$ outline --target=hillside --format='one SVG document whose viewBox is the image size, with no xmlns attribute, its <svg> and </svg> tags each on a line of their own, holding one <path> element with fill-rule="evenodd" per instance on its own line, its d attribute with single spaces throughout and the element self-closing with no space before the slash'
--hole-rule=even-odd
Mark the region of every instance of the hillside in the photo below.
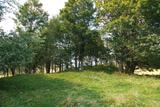
<svg viewBox="0 0 160 107">
<path fill-rule="evenodd" d="M 86 71 L 88 72 L 69 72 L 61 73 L 46 75 L 40 74 L 42 75 L 24 75 L 0 79 L 0 107 L 58 107 L 105 107 L 109 106 L 120 107 L 136 107 L 134 106 L 143 107 L 160 107 L 160 78 L 154 78 L 134 76 L 130 76 L 122 74 L 109 74 L 101 72 L 92 72 Z"/>
</svg>

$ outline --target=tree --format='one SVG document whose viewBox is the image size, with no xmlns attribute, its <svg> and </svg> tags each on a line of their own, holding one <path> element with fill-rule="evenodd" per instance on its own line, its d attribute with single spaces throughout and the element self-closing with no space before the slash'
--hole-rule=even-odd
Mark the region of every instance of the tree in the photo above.
<svg viewBox="0 0 160 107">
<path fill-rule="evenodd" d="M 160 68 L 160 61 L 159 63 L 160 57 L 159 47 L 160 41 L 160 18 L 159 20 L 160 14 L 160 8 L 159 6 L 160 2 L 159 0 L 155 0 L 154 3 L 150 0 L 146 0 L 144 1 L 145 0 L 141 1 L 142 6 L 141 13 L 144 17 L 145 21 L 146 21 L 148 26 L 147 25 L 147 30 L 146 28 L 148 35 L 142 38 L 141 39 L 142 43 L 141 44 L 142 49 L 141 50 L 141 55 L 140 53 L 141 58 L 143 58 L 146 63 L 145 65 L 148 67 L 155 68 Z M 142 51 L 143 49 L 143 53 Z"/>
<path fill-rule="evenodd" d="M 107 52 L 107 47 L 104 46 L 104 42 L 101 38 L 99 32 L 100 31 L 94 30 L 90 30 L 88 31 L 87 32 L 87 36 L 86 40 L 87 42 L 85 46 L 85 56 L 88 56 L 90 59 L 90 64 L 92 67 L 93 63 L 92 65 L 93 60 L 91 59 L 94 59 L 95 63 L 96 66 L 98 62 L 97 59 L 104 60 L 104 56 L 108 55 Z M 105 60 L 107 60 L 106 58 Z"/>
<path fill-rule="evenodd" d="M 154 3 L 150 0 L 136 0 L 138 1 L 132 0 L 100 0 L 102 1 L 97 1 L 97 7 L 99 7 L 99 17 L 100 23 L 102 26 L 103 31 L 106 32 L 110 33 L 110 37 L 108 39 L 109 44 L 110 42 L 110 47 L 113 51 L 114 57 L 115 55 L 115 60 L 120 64 L 122 72 L 124 70 L 128 72 L 129 73 L 134 73 L 135 67 L 138 66 L 144 66 L 148 65 L 149 67 L 153 66 L 157 66 L 160 63 L 157 63 L 159 59 L 159 52 L 157 47 L 159 47 L 159 41 L 158 43 L 159 37 L 159 26 L 160 21 L 158 17 L 159 17 L 159 1 L 156 0 Z M 152 56 L 153 60 L 150 60 Z"/>
<path fill-rule="evenodd" d="M 67 27 L 69 32 L 71 33 L 69 33 L 71 36 L 71 42 L 73 43 L 72 48 L 73 51 L 74 49 L 75 68 L 76 67 L 77 69 L 78 65 L 77 61 L 79 60 L 79 67 L 83 66 L 84 55 L 85 51 L 84 49 L 87 42 L 86 40 L 87 38 L 86 32 L 92 27 L 93 27 L 93 25 L 95 17 L 94 17 L 96 9 L 95 8 L 92 0 L 70 0 L 65 4 L 65 8 L 62 9 L 60 13 L 61 18 L 63 21 L 63 22 L 67 23 Z M 68 26 L 69 26 L 71 27 L 68 28 Z"/>
<path fill-rule="evenodd" d="M 44 40 L 44 44 L 42 48 L 43 54 L 44 55 L 42 60 L 45 62 L 46 69 L 47 73 L 50 73 L 50 68 L 52 63 L 53 65 L 53 62 L 56 56 L 58 49 L 57 45 L 58 41 L 57 41 L 59 36 L 61 36 L 61 26 L 60 22 L 58 18 L 52 18 L 49 22 L 47 26 L 43 29 L 42 37 Z"/>
<path fill-rule="evenodd" d="M 45 26 L 48 20 L 48 15 L 42 8 L 42 4 L 38 2 L 40 1 L 38 0 L 28 0 L 25 4 L 19 7 L 19 11 L 16 13 L 16 17 L 15 21 L 17 25 L 17 30 L 28 32 L 34 33 L 33 32 L 39 33 L 43 27 L 44 26 Z"/>
<path fill-rule="evenodd" d="M 113 51 L 115 58 L 116 56 L 115 60 L 121 65 L 121 70 L 124 71 L 124 70 L 129 73 L 133 73 L 135 69 L 136 66 L 138 65 L 139 59 L 136 54 L 137 54 L 136 48 L 135 48 L 137 44 L 139 48 L 139 44 L 134 43 L 137 41 L 139 41 L 139 37 L 140 38 L 146 34 L 145 30 L 147 27 L 147 25 L 141 13 L 141 1 L 139 0 L 136 1 L 132 0 L 109 0 L 111 1 L 106 0 L 102 0 L 97 2 L 97 6 L 99 7 L 100 15 L 99 19 L 100 19 L 103 26 L 103 30 L 106 32 L 111 33 L 110 38 L 108 38 L 108 40 Z"/>
<path fill-rule="evenodd" d="M 32 57 L 34 58 L 33 62 L 29 64 L 26 68 L 26 71 L 29 72 L 33 71 L 34 73 L 36 70 L 37 65 L 38 67 L 39 60 L 38 58 L 40 50 L 39 50 L 41 46 L 42 42 L 41 37 L 40 39 L 41 32 L 44 26 L 46 26 L 48 19 L 48 15 L 42 8 L 42 4 L 38 2 L 40 1 L 38 0 L 28 0 L 25 4 L 19 7 L 19 11 L 16 13 L 16 17 L 15 21 L 17 25 L 17 31 L 18 31 L 20 36 L 24 35 L 28 36 L 33 40 L 34 40 L 33 42 L 27 45 L 29 49 L 30 47 L 32 51 L 33 49 L 34 55 Z"/>
<path fill-rule="evenodd" d="M 10 34 L 5 36 L 0 36 L 0 43 L 1 41 L 0 48 L 0 67 L 2 71 L 7 72 L 9 71 L 9 68 L 12 72 L 13 77 L 15 75 L 15 71 L 17 67 L 23 67 L 29 63 L 32 62 L 32 57 L 31 57 L 33 53 L 32 50 L 28 49 L 27 44 L 32 41 L 28 38 L 24 37 L 20 37 L 16 36 L 15 32 Z"/>
<path fill-rule="evenodd" d="M 138 48 L 137 48 L 139 53 L 140 54 L 138 54 L 141 60 L 141 62 L 143 65 L 144 66 L 148 68 L 155 68 L 159 69 L 160 67 L 160 60 L 159 62 L 160 58 L 160 45 L 159 47 L 160 43 L 160 36 L 155 34 L 151 34 L 151 35 L 146 36 L 142 38 L 141 38 L 140 42 L 141 41 L 140 47 Z"/>
<path fill-rule="evenodd" d="M 55 17 L 51 19 L 46 27 L 44 28 L 43 33 L 44 44 L 42 48 L 42 52 L 45 57 L 42 57 L 45 59 L 42 59 L 45 64 L 47 73 L 50 73 L 50 68 L 52 64 L 53 67 L 53 63 L 55 66 L 59 66 L 59 70 L 62 71 L 63 71 L 64 65 L 66 66 L 66 70 L 68 68 L 72 59 L 71 51 L 71 47 L 70 36 L 65 28 L 65 23 L 58 18 L 60 17 Z"/>
</svg>

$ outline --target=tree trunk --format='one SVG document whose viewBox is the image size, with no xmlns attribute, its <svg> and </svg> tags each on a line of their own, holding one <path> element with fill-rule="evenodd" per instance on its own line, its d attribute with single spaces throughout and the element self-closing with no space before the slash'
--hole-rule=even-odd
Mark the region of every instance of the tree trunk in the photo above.
<svg viewBox="0 0 160 107">
<path fill-rule="evenodd" d="M 124 67 L 123 62 L 120 62 L 119 64 L 119 68 L 120 72 L 124 72 Z"/>
<path fill-rule="evenodd" d="M 95 58 L 95 65 L 96 67 L 98 62 L 96 56 Z"/>
<path fill-rule="evenodd" d="M 128 62 L 126 65 L 126 73 L 130 74 L 128 75 L 134 74 L 135 68 L 136 68 L 136 64 L 133 62 Z"/>
<path fill-rule="evenodd" d="M 6 71 L 7 73 L 7 77 L 9 77 L 9 72 L 8 67 Z"/>
<path fill-rule="evenodd" d="M 63 66 L 63 62 L 61 65 L 61 71 L 63 72 L 64 71 Z"/>
<path fill-rule="evenodd" d="M 28 64 L 25 68 L 25 73 L 30 74 L 31 74 L 31 72 L 33 68 L 32 69 L 32 64 Z"/>
<path fill-rule="evenodd" d="M 81 67 L 85 66 L 84 65 L 84 60 L 82 59 L 81 63 Z"/>
<path fill-rule="evenodd" d="M 103 60 L 101 58 L 100 60 L 100 64 L 102 65 L 103 64 Z"/>
<path fill-rule="evenodd" d="M 65 70 L 69 69 L 69 65 L 68 62 L 66 62 L 65 67 L 66 67 Z"/>
<path fill-rule="evenodd" d="M 26 67 L 25 66 L 24 70 L 27 75 L 28 72 L 28 68 Z"/>
<path fill-rule="evenodd" d="M 80 62 L 81 62 L 81 70 L 83 70 L 84 62 L 83 57 Z"/>
<path fill-rule="evenodd" d="M 21 69 L 22 68 L 18 67 L 19 76 L 21 73 Z"/>
<path fill-rule="evenodd" d="M 57 72 L 57 68 L 55 63 L 55 74 Z"/>
<path fill-rule="evenodd" d="M 62 70 L 61 68 L 62 68 L 60 63 L 59 65 L 59 72 L 63 71 Z"/>
<path fill-rule="evenodd" d="M 36 72 L 36 65 L 33 65 L 32 68 L 32 73 L 35 74 Z"/>
<path fill-rule="evenodd" d="M 63 71 L 62 70 L 62 61 L 60 60 L 59 68 L 59 72 Z"/>
<path fill-rule="evenodd" d="M 12 76 L 15 76 L 15 68 L 11 68 Z"/>
<path fill-rule="evenodd" d="M 93 66 L 92 57 L 90 57 L 90 66 Z"/>
<path fill-rule="evenodd" d="M 54 69 L 54 65 L 53 60 L 51 64 L 53 65 L 51 65 L 52 67 L 52 74 Z"/>
<path fill-rule="evenodd" d="M 72 68 L 72 59 L 70 59 L 69 68 Z"/>
<path fill-rule="evenodd" d="M 78 63 L 79 61 L 78 65 L 80 65 L 78 67 L 80 70 L 81 66 L 81 61 L 79 59 Z"/>
<path fill-rule="evenodd" d="M 50 73 L 50 69 L 51 61 L 47 61 L 46 64 L 46 73 Z"/>
<path fill-rule="evenodd" d="M 75 66 L 76 70 L 78 67 L 77 60 L 77 56 L 75 56 Z"/>
<path fill-rule="evenodd" d="M 136 66 L 134 63 L 130 65 L 130 69 L 129 72 L 130 70 L 129 74 L 134 74 L 134 73 Z"/>
</svg>

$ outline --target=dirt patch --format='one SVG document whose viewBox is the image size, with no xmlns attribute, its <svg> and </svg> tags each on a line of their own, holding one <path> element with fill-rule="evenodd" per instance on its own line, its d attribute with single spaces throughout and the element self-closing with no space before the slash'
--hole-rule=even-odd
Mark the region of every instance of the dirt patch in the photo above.
<svg viewBox="0 0 160 107">
<path fill-rule="evenodd" d="M 155 76 L 160 75 L 160 69 L 154 69 L 151 71 L 150 71 L 146 69 L 139 69 L 135 70 L 134 74 L 139 75 L 148 75 Z"/>
</svg>

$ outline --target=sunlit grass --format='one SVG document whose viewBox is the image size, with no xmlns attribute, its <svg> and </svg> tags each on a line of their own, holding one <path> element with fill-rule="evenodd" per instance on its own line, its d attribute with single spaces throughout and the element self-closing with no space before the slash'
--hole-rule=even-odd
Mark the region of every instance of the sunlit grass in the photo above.
<svg viewBox="0 0 160 107">
<path fill-rule="evenodd" d="M 106 107 L 110 106 L 123 107 L 160 107 L 160 79 L 156 78 L 143 77 L 137 76 L 131 76 L 117 73 L 113 74 L 109 74 L 101 72 L 94 72 L 86 71 L 84 72 L 69 72 L 47 75 L 25 75 L 7 78 L 0 79 L 0 106 L 5 107 Z"/>
</svg>

